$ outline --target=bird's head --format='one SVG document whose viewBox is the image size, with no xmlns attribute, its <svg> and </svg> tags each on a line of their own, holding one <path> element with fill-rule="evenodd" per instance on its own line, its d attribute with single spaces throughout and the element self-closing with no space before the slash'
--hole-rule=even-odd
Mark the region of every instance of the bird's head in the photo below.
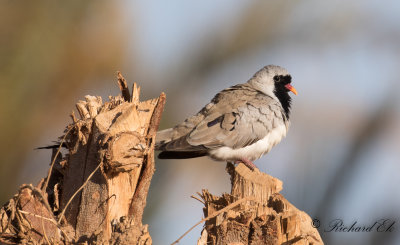
<svg viewBox="0 0 400 245">
<path fill-rule="evenodd" d="M 277 96 L 277 92 L 278 93 L 286 92 L 284 93 L 293 92 L 296 96 L 298 91 L 291 85 L 291 80 L 292 80 L 291 76 L 285 68 L 278 66 L 273 65 L 269 65 L 264 67 L 260 70 L 254 74 L 254 76 L 249 80 L 249 84 L 250 84 L 255 88 L 260 91 L 268 95 L 273 95 Z"/>
<path fill-rule="evenodd" d="M 279 100 L 286 113 L 286 116 L 289 117 L 289 113 L 290 109 L 291 99 L 288 93 L 291 92 L 297 95 L 297 91 L 291 84 L 292 80 L 291 76 L 286 69 L 279 66 L 269 65 L 264 67 L 260 70 L 254 74 L 254 75 L 248 82 L 251 86 L 263 93 Z"/>
</svg>

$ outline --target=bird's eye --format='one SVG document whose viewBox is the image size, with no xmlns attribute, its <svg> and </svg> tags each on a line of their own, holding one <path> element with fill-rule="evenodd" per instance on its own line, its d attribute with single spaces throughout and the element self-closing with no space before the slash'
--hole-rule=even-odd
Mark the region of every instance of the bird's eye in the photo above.
<svg viewBox="0 0 400 245">
<path fill-rule="evenodd" d="M 279 82 L 280 80 L 280 76 L 274 76 L 274 80 L 275 82 Z"/>
</svg>

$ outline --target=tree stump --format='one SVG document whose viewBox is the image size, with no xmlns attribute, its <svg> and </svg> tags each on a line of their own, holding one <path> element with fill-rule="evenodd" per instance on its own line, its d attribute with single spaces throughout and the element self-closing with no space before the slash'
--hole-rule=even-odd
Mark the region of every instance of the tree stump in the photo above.
<svg viewBox="0 0 400 245">
<path fill-rule="evenodd" d="M 152 242 L 146 226 L 142 224 L 142 216 L 151 179 L 154 172 L 154 146 L 156 133 L 165 101 L 165 96 L 162 92 L 159 98 L 139 103 L 139 89 L 135 83 L 131 96 L 124 77 L 118 73 L 118 82 L 122 95 L 110 97 L 108 102 L 103 103 L 101 97 L 86 96 L 84 101 L 79 101 L 76 106 L 79 113 L 79 119 L 72 113 L 72 123 L 68 125 L 59 148 L 53 149 L 53 159 L 48 176 L 35 187 L 31 185 L 23 185 L 18 192 L 0 211 L 0 241 L 5 244 L 27 243 L 34 244 L 62 244 L 79 243 L 102 244 L 144 244 L 148 245 Z M 68 151 L 63 157 L 60 152 L 61 146 L 67 147 Z"/>
<path fill-rule="evenodd" d="M 201 237 L 198 241 L 198 245 L 214 244 L 218 245 L 229 244 L 310 244 L 314 245 L 323 243 L 317 230 L 312 227 L 312 219 L 304 212 L 299 210 L 285 199 L 279 192 L 282 190 L 282 181 L 257 170 L 252 171 L 244 165 L 240 164 L 235 168 L 232 164 L 228 163 L 227 170 L 231 177 L 231 194 L 224 194 L 220 197 L 210 194 L 207 190 L 203 190 L 201 197 L 203 199 L 205 206 L 203 210 L 205 217 L 214 217 L 207 219 Z M 225 208 L 224 213 L 220 211 Z"/>
</svg>

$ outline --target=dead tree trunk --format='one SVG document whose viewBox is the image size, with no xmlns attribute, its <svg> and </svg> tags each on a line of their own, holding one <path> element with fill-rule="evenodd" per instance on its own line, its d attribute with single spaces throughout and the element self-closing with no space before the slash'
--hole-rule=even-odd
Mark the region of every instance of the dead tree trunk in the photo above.
<svg viewBox="0 0 400 245">
<path fill-rule="evenodd" d="M 282 181 L 257 170 L 252 171 L 244 165 L 240 164 L 235 168 L 232 164 L 228 163 L 227 170 L 231 177 L 231 194 L 223 194 L 220 198 L 211 194 L 206 190 L 203 190 L 201 197 L 204 201 L 205 206 L 203 210 L 205 217 L 213 217 L 207 219 L 201 237 L 198 242 L 198 245 L 213 244 L 221 245 L 226 244 L 307 244 L 314 245 L 323 243 L 317 230 L 313 228 L 311 218 L 304 212 L 299 210 L 285 199 L 279 192 L 282 190 Z"/>
<path fill-rule="evenodd" d="M 53 150 L 53 160 L 47 178 L 43 179 L 37 186 L 23 185 L 18 192 L 0 211 L 0 242 L 7 244 L 23 243 L 42 244 L 94 243 L 99 244 L 152 244 L 146 225 L 142 225 L 142 216 L 151 179 L 154 172 L 154 146 L 156 133 L 165 101 L 165 95 L 161 94 L 159 98 L 139 103 L 139 90 L 135 83 L 131 96 L 124 78 L 119 73 L 118 82 L 123 96 L 110 97 L 108 102 L 102 103 L 101 97 L 86 96 L 84 101 L 79 101 L 76 106 L 79 113 L 79 119 L 72 113 L 73 124 L 68 125 L 59 148 Z M 68 148 L 68 152 L 63 157 L 60 152 L 61 145 Z"/>
</svg>

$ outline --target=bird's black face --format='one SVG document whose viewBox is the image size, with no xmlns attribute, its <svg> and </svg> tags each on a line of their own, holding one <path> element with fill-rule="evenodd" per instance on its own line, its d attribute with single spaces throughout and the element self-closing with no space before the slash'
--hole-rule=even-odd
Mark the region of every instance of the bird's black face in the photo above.
<svg viewBox="0 0 400 245">
<path fill-rule="evenodd" d="M 273 79 L 274 79 L 275 86 L 276 90 L 280 90 L 282 92 L 288 92 L 290 91 L 297 95 L 297 91 L 291 84 L 291 79 L 292 79 L 290 75 L 275 75 Z"/>
<path fill-rule="evenodd" d="M 291 84 L 291 76 L 289 75 L 275 75 L 273 79 L 274 79 L 274 87 L 275 85 L 274 93 L 279 100 L 285 112 L 286 118 L 289 119 L 291 102 L 291 99 L 288 93 L 290 91 L 297 95 L 297 91 L 296 90 Z"/>
</svg>

